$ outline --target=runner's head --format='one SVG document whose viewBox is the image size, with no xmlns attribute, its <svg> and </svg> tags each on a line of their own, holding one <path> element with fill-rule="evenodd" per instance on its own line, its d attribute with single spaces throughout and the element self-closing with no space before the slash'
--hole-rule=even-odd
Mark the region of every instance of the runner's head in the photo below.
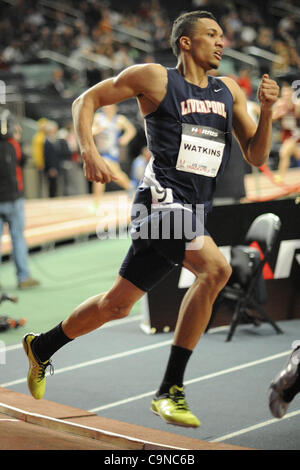
<svg viewBox="0 0 300 470">
<path fill-rule="evenodd" d="M 222 54 L 222 50 L 224 45 L 223 40 L 223 32 L 216 19 L 212 13 L 205 11 L 193 11 L 180 16 L 174 21 L 170 41 L 173 53 L 179 58 L 182 53 L 189 53 L 198 64 L 203 66 L 206 70 L 218 68 Z"/>
<path fill-rule="evenodd" d="M 113 105 L 108 105 L 103 107 L 102 109 L 105 114 L 108 118 L 111 118 L 115 116 L 117 112 L 117 108 L 118 109 L 116 104 L 111 104 Z"/>
</svg>

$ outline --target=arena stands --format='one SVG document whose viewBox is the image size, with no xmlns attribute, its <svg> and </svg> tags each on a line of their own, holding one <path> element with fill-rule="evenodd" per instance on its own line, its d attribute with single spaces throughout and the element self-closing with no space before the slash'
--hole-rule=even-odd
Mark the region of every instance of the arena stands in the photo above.
<svg viewBox="0 0 300 470">
<path fill-rule="evenodd" d="M 16 115 L 22 123 L 24 144 L 28 146 L 37 129 L 37 121 L 42 118 L 53 120 L 61 127 L 69 125 L 71 117 L 71 103 L 84 89 L 134 63 L 155 61 L 167 66 L 174 66 L 176 61 L 169 46 L 170 23 L 181 12 L 196 9 L 204 9 L 213 11 L 223 28 L 225 36 L 225 49 L 219 73 L 235 77 L 248 94 L 248 99 L 255 101 L 257 86 L 262 73 L 267 72 L 281 83 L 285 81 L 291 82 L 299 76 L 300 62 L 300 36 L 299 32 L 300 12 L 297 0 L 256 2 L 245 0 L 233 0 L 221 3 L 215 0 L 193 0 L 189 2 L 161 0 L 128 1 L 124 4 L 115 0 L 78 2 L 74 0 L 66 0 L 63 4 L 54 0 L 0 0 L 1 19 L 0 24 L 0 79 L 5 88 L 5 101 L 0 103 Z M 121 104 L 120 108 L 134 123 L 139 131 L 130 151 L 130 162 L 136 157 L 145 143 L 143 126 L 134 100 Z M 274 124 L 274 162 L 270 165 L 275 168 L 278 162 L 279 124 Z"/>
</svg>

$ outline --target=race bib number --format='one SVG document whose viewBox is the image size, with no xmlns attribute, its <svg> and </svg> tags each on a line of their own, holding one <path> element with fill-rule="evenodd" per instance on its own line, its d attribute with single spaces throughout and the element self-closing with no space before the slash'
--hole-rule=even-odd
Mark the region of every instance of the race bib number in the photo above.
<svg viewBox="0 0 300 470">
<path fill-rule="evenodd" d="M 180 171 L 183 171 L 210 177 L 215 177 L 217 174 L 222 161 L 225 145 L 225 136 L 224 132 L 214 128 L 183 123 L 182 126 L 182 131 L 181 144 L 177 160 L 176 169 Z"/>
</svg>

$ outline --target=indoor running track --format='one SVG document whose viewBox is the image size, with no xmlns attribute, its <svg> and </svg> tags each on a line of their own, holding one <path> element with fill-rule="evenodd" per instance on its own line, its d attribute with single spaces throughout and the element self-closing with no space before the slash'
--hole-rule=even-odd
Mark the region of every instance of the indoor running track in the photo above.
<svg viewBox="0 0 300 470">
<path fill-rule="evenodd" d="M 300 395 L 296 396 L 283 420 L 274 419 L 269 411 L 267 396 L 269 383 L 285 363 L 291 350 L 293 342 L 300 339 L 300 319 L 278 322 L 285 334 L 277 335 L 268 323 L 257 327 L 250 325 L 239 326 L 231 342 L 225 342 L 227 326 L 212 329 L 202 337 L 191 358 L 185 375 L 186 395 L 189 406 L 202 422 L 202 426 L 196 430 L 168 425 L 150 411 L 151 399 L 159 384 L 165 368 L 172 340 L 172 333 L 146 335 L 140 328 L 141 318 L 136 315 L 113 322 L 86 336 L 77 339 L 56 353 L 53 359 L 55 371 L 53 376 L 48 377 L 45 399 L 95 413 L 99 416 L 205 441 L 265 450 L 300 450 Z M 28 395 L 26 380 L 28 362 L 20 344 L 6 347 L 5 364 L 0 365 L 0 386 L 16 392 Z"/>
</svg>

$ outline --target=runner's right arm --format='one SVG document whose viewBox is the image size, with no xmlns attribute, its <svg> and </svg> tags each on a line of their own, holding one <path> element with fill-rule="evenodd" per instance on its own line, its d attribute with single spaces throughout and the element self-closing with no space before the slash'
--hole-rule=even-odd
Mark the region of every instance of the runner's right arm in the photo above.
<svg viewBox="0 0 300 470">
<path fill-rule="evenodd" d="M 116 178 L 106 164 L 97 151 L 92 134 L 92 128 L 95 111 L 100 107 L 118 103 L 127 99 L 134 97 L 143 97 L 150 102 L 159 100 L 159 96 L 158 83 L 162 82 L 158 80 L 162 67 L 155 64 L 145 64 L 141 65 L 135 65 L 126 69 L 116 77 L 105 80 L 101 82 L 89 89 L 77 98 L 74 102 L 72 108 L 73 119 L 75 131 L 84 165 L 85 176 L 89 180 L 103 183 L 107 183 Z"/>
</svg>

